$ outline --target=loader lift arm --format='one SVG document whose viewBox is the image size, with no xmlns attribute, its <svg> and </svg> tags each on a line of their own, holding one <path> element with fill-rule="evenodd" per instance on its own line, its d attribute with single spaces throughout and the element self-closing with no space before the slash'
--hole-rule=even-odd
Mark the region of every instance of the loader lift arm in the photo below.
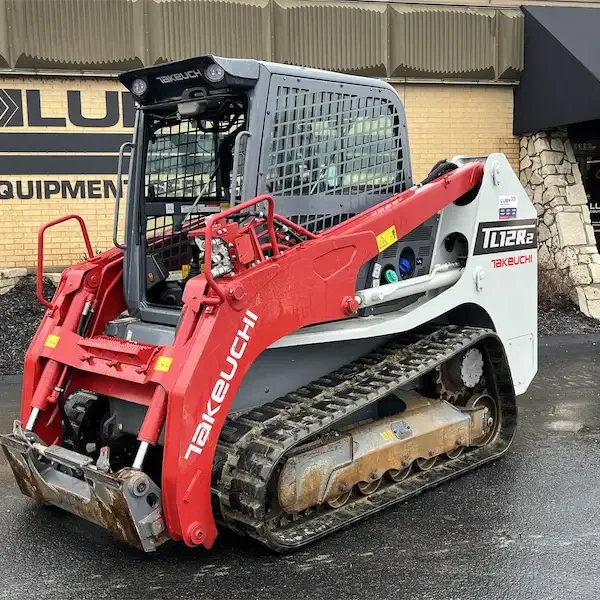
<svg viewBox="0 0 600 600">
<path fill-rule="evenodd" d="M 64 389 L 64 395 L 81 388 L 84 381 L 96 391 L 148 406 L 138 437 L 140 445 L 132 470 L 141 470 L 148 447 L 156 444 L 163 428 L 165 435 L 161 482 L 162 506 L 169 537 L 193 546 L 212 547 L 217 533 L 211 502 L 211 477 L 216 445 L 232 401 L 248 368 L 269 345 L 302 327 L 352 317 L 360 307 L 354 288 L 359 269 L 382 250 L 452 203 L 476 191 L 483 178 L 483 164 L 476 162 L 459 168 L 421 186 L 415 186 L 316 236 L 274 213 L 273 198 L 265 195 L 209 217 L 202 229 L 189 233 L 205 251 L 205 272 L 188 280 L 183 297 L 183 309 L 172 346 L 137 344 L 100 336 L 107 321 L 125 308 L 120 291 L 122 253 L 116 249 L 67 271 L 26 358 L 21 419 L 46 445 L 58 443 L 57 389 Z M 81 312 L 88 301 L 95 310 L 84 331 L 79 328 Z M 265 203 L 269 206 L 266 214 L 247 212 Z"/>
<path fill-rule="evenodd" d="M 386 235 L 397 240 L 447 206 L 465 196 L 480 184 L 483 176 L 483 163 L 473 163 L 451 172 L 428 184 L 408 190 L 316 236 L 297 228 L 297 232 L 311 238 L 279 253 L 273 227 L 273 221 L 294 225 L 274 214 L 270 196 L 261 197 L 209 218 L 204 229 L 207 249 L 213 235 L 227 236 L 228 218 L 265 200 L 270 206 L 266 221 L 273 255 L 264 259 L 257 250 L 250 263 L 257 265 L 240 271 L 233 277 L 212 281 L 209 250 L 205 256 L 205 274 L 190 281 L 184 293 L 184 312 L 172 352 L 173 364 L 163 383 L 170 389 L 167 409 L 163 481 L 165 514 L 171 536 L 182 539 L 186 544 L 212 546 L 217 534 L 210 501 L 211 472 L 217 440 L 231 402 L 245 373 L 260 353 L 277 340 L 298 329 L 312 324 L 346 318 L 359 308 L 355 293 L 356 277 L 361 266 L 379 253 Z M 260 217 L 255 224 L 264 225 L 265 219 Z M 186 356 L 185 361 L 177 361 L 178 356 Z"/>
</svg>

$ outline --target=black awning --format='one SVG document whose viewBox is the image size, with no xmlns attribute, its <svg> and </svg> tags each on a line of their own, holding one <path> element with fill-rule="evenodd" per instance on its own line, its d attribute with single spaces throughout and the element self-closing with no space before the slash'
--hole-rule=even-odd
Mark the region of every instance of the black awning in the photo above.
<svg viewBox="0 0 600 600">
<path fill-rule="evenodd" d="M 516 135 L 600 118 L 600 8 L 541 6 L 521 6 L 525 16 L 524 67 L 519 86 L 515 90 L 514 120 L 513 129 Z"/>
</svg>

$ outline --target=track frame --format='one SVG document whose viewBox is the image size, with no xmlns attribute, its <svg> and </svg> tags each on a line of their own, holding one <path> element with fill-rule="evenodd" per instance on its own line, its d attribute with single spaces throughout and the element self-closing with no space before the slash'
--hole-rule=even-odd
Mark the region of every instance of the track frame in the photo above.
<svg viewBox="0 0 600 600">
<path fill-rule="evenodd" d="M 218 523 L 243 535 L 249 536 L 278 553 L 293 551 L 458 476 L 501 457 L 509 448 L 516 432 L 517 416 L 516 398 L 506 356 L 500 339 L 493 330 L 473 327 L 444 326 L 433 329 L 429 327 L 404 335 L 365 356 L 298 390 L 259 408 L 228 418 L 219 439 L 216 452 L 221 458 L 213 472 L 213 501 Z M 497 433 L 485 446 L 467 448 L 458 458 L 438 460 L 434 467 L 426 471 L 416 471 L 400 482 L 386 482 L 374 493 L 354 499 L 342 507 L 318 510 L 282 526 L 269 513 L 269 500 L 278 469 L 287 455 L 301 444 L 332 428 L 336 423 L 436 369 L 462 352 L 477 345 L 484 353 L 486 392 L 492 394 L 499 406 L 500 422 Z"/>
</svg>

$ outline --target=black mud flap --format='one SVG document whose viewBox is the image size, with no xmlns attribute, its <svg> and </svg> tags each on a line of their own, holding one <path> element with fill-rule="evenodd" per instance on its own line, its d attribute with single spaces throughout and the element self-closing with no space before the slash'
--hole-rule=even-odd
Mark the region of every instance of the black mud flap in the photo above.
<svg viewBox="0 0 600 600">
<path fill-rule="evenodd" d="M 13 435 L 0 435 L 0 442 L 22 493 L 41 503 L 54 505 L 110 531 L 113 536 L 145 552 L 150 552 L 169 539 L 162 514 L 161 489 L 144 473 L 131 469 L 123 469 L 116 473 L 101 472 L 89 457 L 55 445 L 47 446 L 34 434 L 23 431 L 19 422 L 15 422 Z"/>
</svg>

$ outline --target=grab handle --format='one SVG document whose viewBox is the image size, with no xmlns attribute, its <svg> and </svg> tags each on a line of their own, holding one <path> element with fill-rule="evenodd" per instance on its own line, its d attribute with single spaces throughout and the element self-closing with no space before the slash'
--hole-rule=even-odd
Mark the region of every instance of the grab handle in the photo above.
<svg viewBox="0 0 600 600">
<path fill-rule="evenodd" d="M 241 143 L 244 138 L 250 138 L 251 134 L 249 131 L 245 130 L 239 133 L 235 139 L 232 172 L 231 170 L 232 175 L 231 179 L 232 183 L 233 193 L 231 196 L 230 206 L 233 206 L 237 202 L 236 193 L 238 185 L 238 173 L 240 164 L 240 149 Z M 243 184 L 243 179 L 240 185 L 240 195 Z M 247 153 L 244 152 L 244 159 Z M 242 176 L 243 178 L 243 171 Z"/>
<path fill-rule="evenodd" d="M 85 223 L 80 215 L 71 214 L 51 221 L 41 226 L 38 231 L 38 256 L 37 273 L 36 290 L 38 301 L 47 308 L 51 308 L 52 304 L 43 298 L 43 272 L 44 250 L 44 234 L 46 230 L 55 225 L 74 219 L 78 221 L 81 229 L 88 256 L 91 259 L 94 255 Z"/>
<path fill-rule="evenodd" d="M 113 226 L 113 242 L 116 247 L 123 250 L 126 250 L 126 244 L 121 244 L 118 240 L 118 230 L 120 206 L 120 200 L 122 192 L 122 177 L 124 154 L 127 148 L 133 148 L 133 142 L 131 141 L 122 144 L 119 150 L 119 156 L 117 174 L 117 179 L 115 195 L 115 210 Z"/>
</svg>

